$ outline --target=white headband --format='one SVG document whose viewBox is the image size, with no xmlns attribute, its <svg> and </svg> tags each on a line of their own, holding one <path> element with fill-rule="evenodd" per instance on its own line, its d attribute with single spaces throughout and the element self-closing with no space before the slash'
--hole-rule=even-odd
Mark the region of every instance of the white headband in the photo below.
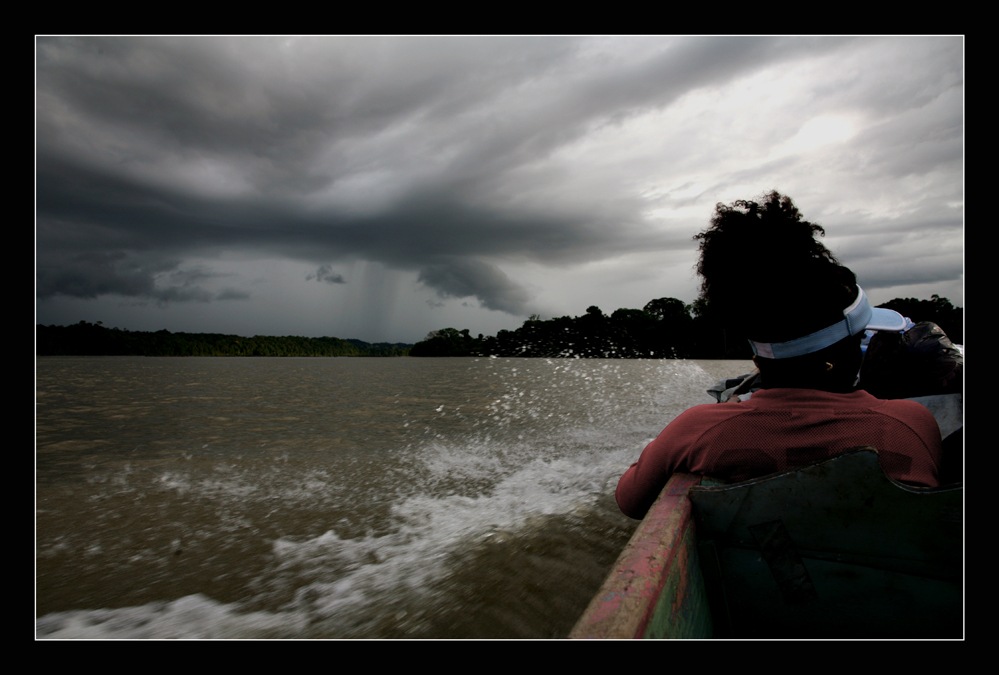
<svg viewBox="0 0 999 675">
<path fill-rule="evenodd" d="M 784 342 L 770 343 L 750 341 L 754 354 L 765 358 L 776 359 L 790 358 L 816 352 L 850 336 L 858 334 L 866 329 L 901 331 L 907 326 L 905 318 L 899 313 L 889 309 L 871 307 L 863 290 L 858 285 L 858 294 L 854 302 L 843 311 L 844 318 L 832 325 L 805 336 Z"/>
</svg>

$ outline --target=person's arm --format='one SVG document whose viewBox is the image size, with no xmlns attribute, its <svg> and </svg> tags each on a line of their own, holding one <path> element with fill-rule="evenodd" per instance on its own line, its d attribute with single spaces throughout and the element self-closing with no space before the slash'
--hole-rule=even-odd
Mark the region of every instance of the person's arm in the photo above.
<svg viewBox="0 0 999 675">
<path fill-rule="evenodd" d="M 631 465 L 620 478 L 615 493 L 616 500 L 621 512 L 632 518 L 642 519 L 655 501 L 677 466 L 678 450 L 675 440 L 676 432 L 680 426 L 679 417 L 672 422 L 652 441 L 643 450 L 637 462 Z"/>
<path fill-rule="evenodd" d="M 704 474 L 713 464 L 705 454 L 704 436 L 719 425 L 752 409 L 752 404 L 729 403 L 725 404 L 699 404 L 685 410 L 670 422 L 645 448 L 637 461 L 620 477 L 615 493 L 616 501 L 624 514 L 637 519 L 643 518 L 662 490 L 673 473 L 680 471 Z"/>
</svg>

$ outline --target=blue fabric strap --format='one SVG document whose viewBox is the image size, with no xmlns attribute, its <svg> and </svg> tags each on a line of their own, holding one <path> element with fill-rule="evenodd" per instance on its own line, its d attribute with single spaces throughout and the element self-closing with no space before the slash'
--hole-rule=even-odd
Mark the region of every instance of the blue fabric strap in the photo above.
<svg viewBox="0 0 999 675">
<path fill-rule="evenodd" d="M 862 288 L 858 287 L 858 295 L 855 301 L 844 310 L 844 318 L 832 325 L 805 336 L 784 342 L 768 343 L 750 341 L 754 354 L 761 357 L 773 359 L 791 358 L 819 351 L 841 340 L 864 331 L 871 320 L 873 311 Z"/>
</svg>

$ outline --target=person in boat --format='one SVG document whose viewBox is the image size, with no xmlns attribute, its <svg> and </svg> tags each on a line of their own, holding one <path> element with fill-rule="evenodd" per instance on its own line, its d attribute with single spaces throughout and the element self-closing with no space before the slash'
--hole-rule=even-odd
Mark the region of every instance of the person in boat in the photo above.
<svg viewBox="0 0 999 675">
<path fill-rule="evenodd" d="M 946 394 L 963 394 L 964 383 L 963 372 L 963 347 L 952 342 L 944 330 L 934 322 L 926 321 L 914 323 L 910 321 L 906 329 L 900 332 L 881 331 L 873 333 L 865 346 L 865 355 L 858 386 L 879 398 L 906 398 Z"/>
<path fill-rule="evenodd" d="M 912 486 L 938 486 L 942 449 L 940 429 L 932 413 L 924 405 L 905 399 L 882 400 L 857 387 L 866 331 L 903 331 L 907 320 L 892 310 L 872 307 L 852 271 L 838 261 L 816 237 L 825 234 L 822 227 L 805 220 L 790 198 L 773 190 L 759 202 L 740 200 L 730 205 L 718 204 L 709 228 L 695 236 L 701 250 L 697 266 L 703 296 L 731 330 L 748 337 L 759 374 L 758 388 L 748 399 L 698 405 L 686 410 L 669 423 L 619 479 L 615 495 L 623 514 L 642 519 L 674 472 L 695 473 L 726 481 L 739 481 L 785 471 L 831 457 L 858 446 L 876 447 L 882 468 L 889 477 Z"/>
<path fill-rule="evenodd" d="M 864 353 L 858 386 L 877 397 L 886 399 L 963 394 L 963 346 L 954 344 L 939 325 L 930 321 L 913 322 L 909 317 L 905 317 L 906 325 L 901 331 L 879 330 L 867 330 L 861 348 Z M 759 370 L 731 378 L 724 378 L 705 391 L 717 401 L 724 402 L 734 399 L 747 400 L 759 387 Z"/>
</svg>

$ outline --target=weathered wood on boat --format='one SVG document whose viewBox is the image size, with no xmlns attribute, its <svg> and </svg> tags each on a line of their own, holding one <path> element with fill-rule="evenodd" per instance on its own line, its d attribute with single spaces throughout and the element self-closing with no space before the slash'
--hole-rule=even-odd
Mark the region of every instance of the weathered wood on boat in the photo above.
<svg viewBox="0 0 999 675">
<path fill-rule="evenodd" d="M 699 475 L 674 474 L 634 533 L 605 582 L 568 637 L 576 639 L 690 638 L 710 637 L 712 633 L 710 614 L 700 569 L 688 490 L 702 479 Z"/>
</svg>

